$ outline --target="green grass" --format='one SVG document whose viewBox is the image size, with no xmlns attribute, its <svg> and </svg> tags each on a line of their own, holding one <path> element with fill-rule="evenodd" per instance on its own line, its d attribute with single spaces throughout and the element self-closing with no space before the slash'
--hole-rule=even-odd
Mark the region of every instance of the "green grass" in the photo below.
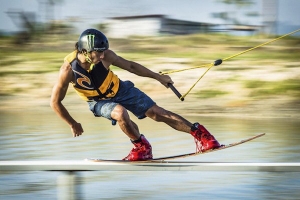
<svg viewBox="0 0 300 200">
<path fill-rule="evenodd" d="M 238 53 L 242 51 L 272 39 L 269 39 L 262 36 L 232 36 L 224 34 L 193 34 L 195 35 L 173 36 L 166 35 L 154 37 L 133 37 L 126 39 L 110 39 L 111 48 L 121 56 L 129 60 L 139 61 L 145 59 L 149 60 L 161 57 L 176 58 L 188 58 L 190 61 L 186 63 L 191 67 L 207 64 L 212 62 L 217 59 L 222 59 Z M 52 38 L 47 36 L 45 40 L 41 41 L 37 38 L 30 43 L 21 47 L 17 47 L 11 43 L 14 38 L 0 38 L 0 68 L 7 66 L 19 65 L 23 62 L 43 62 L 39 67 L 42 73 L 46 73 L 58 70 L 62 63 L 65 56 L 73 50 L 73 45 L 77 37 L 72 35 L 69 37 L 61 37 L 56 36 Z M 300 38 L 294 37 L 288 37 L 236 57 L 226 62 L 233 60 L 246 60 L 260 62 L 264 60 L 281 61 L 298 61 L 300 53 Z M 242 67 L 235 70 L 245 70 Z M 2 71 L 1 76 L 7 74 Z M 34 71 L 37 67 L 33 64 Z"/>
<path fill-rule="evenodd" d="M 218 90 L 200 90 L 202 91 L 198 91 L 194 94 L 198 97 L 201 98 L 213 98 L 224 95 L 228 94 L 229 92 Z"/>
<path fill-rule="evenodd" d="M 58 71 L 63 63 L 63 58 L 68 54 L 65 52 L 54 52 L 50 51 L 44 52 L 26 52 L 20 51 L 22 52 L 14 52 L 10 54 L 6 54 L 5 56 L 0 58 L 1 65 L 0 66 L 0 77 L 15 74 L 15 75 L 20 74 L 38 74 L 47 73 L 51 72 Z"/>
<path fill-rule="evenodd" d="M 275 37 L 269 38 L 262 36 L 232 36 L 224 34 L 196 34 L 192 35 L 176 36 L 165 35 L 154 37 L 133 37 L 126 39 L 109 39 L 111 49 L 126 59 L 139 62 L 155 60 L 155 64 L 159 64 L 159 58 L 184 58 L 187 60 L 176 64 L 182 64 L 187 65 L 183 68 L 202 66 L 213 62 L 217 59 L 223 59 L 268 41 Z M 0 37 L 0 76 L 5 80 L 9 80 L 11 76 L 17 77 L 21 75 L 32 74 L 39 76 L 48 73 L 57 72 L 62 64 L 64 57 L 74 49 L 74 44 L 78 37 L 73 35 L 60 37 L 47 35 L 42 41 L 38 38 L 33 39 L 30 43 L 20 46 L 13 45 L 13 37 Z M 234 72 L 240 70 L 246 71 L 251 69 L 251 64 L 260 65 L 268 65 L 287 62 L 285 69 L 299 67 L 300 41 L 300 37 L 288 37 L 233 58 L 224 63 L 236 60 L 249 61 L 249 65 L 245 66 L 223 67 L 222 65 L 214 67 L 213 69 L 223 71 L 232 71 L 232 78 L 226 79 L 224 83 L 243 81 L 244 87 L 251 90 L 250 97 L 264 98 L 269 96 L 278 95 L 287 95 L 296 97 L 300 97 L 300 81 L 296 79 L 291 79 L 275 82 L 259 80 L 244 81 L 242 77 L 238 77 L 234 76 Z M 206 99 L 218 97 L 229 94 L 231 92 L 212 89 L 210 90 L 201 90 L 195 92 L 197 97 Z M 6 90 L 0 91 L 1 95 L 10 95 L 20 91 L 25 92 L 28 88 L 10 88 Z M 118 68 L 112 67 L 113 70 L 121 70 Z M 161 69 L 160 71 L 169 71 Z"/>
<path fill-rule="evenodd" d="M 288 80 L 278 81 L 271 81 L 273 82 L 267 81 L 257 81 L 253 80 L 245 82 L 245 87 L 253 90 L 250 95 L 252 97 L 263 97 L 275 95 L 287 95 L 291 96 L 300 97 L 300 81 L 297 79 L 286 79 Z"/>
</svg>

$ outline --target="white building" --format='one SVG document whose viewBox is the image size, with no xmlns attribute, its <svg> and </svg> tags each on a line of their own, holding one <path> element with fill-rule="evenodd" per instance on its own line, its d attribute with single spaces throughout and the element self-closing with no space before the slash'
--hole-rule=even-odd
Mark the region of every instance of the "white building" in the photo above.
<svg viewBox="0 0 300 200">
<path fill-rule="evenodd" d="M 161 34 L 189 34 L 203 32 L 209 32 L 215 24 L 195 22 L 173 19 L 168 18 L 164 15 L 142 15 L 140 16 L 114 17 L 107 20 L 105 24 L 106 26 L 106 33 L 109 37 L 114 38 L 123 38 L 134 35 L 145 36 L 155 36 Z"/>
</svg>

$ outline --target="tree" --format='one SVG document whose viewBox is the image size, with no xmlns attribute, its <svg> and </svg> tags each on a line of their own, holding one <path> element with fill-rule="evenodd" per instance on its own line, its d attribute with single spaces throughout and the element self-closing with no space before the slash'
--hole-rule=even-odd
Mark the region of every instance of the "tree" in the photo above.
<svg viewBox="0 0 300 200">
<path fill-rule="evenodd" d="M 247 8 L 255 4 L 253 0 L 217 0 L 217 2 L 225 4 L 227 8 L 225 12 L 221 12 L 213 13 L 212 16 L 216 18 L 219 18 L 225 21 L 225 23 L 230 24 L 236 24 L 234 25 L 242 24 L 242 23 L 239 18 L 238 20 L 237 13 L 240 11 L 242 11 L 242 8 Z M 249 12 L 244 15 L 247 17 L 256 17 L 260 15 L 256 12 Z"/>
</svg>

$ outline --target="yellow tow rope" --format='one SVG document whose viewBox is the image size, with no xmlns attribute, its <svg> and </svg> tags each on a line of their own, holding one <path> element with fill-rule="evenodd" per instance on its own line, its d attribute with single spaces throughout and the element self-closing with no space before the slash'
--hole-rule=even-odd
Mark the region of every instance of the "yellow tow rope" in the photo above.
<svg viewBox="0 0 300 200">
<path fill-rule="evenodd" d="M 212 63 L 207 64 L 195 67 L 178 70 L 174 70 L 165 72 L 158 72 L 163 75 L 166 74 L 170 74 L 172 73 L 184 71 L 199 68 L 208 67 L 208 68 L 202 75 L 192 86 L 185 94 L 179 97 L 179 99 L 183 101 L 184 99 L 196 85 L 210 69 L 214 66 L 220 65 L 222 62 L 226 61 L 243 54 L 258 48 L 273 42 L 300 31 L 300 29 L 294 31 L 269 41 L 256 46 L 244 51 L 238 53 L 231 56 L 227 57 L 223 59 L 219 59 L 215 61 Z"/>
</svg>

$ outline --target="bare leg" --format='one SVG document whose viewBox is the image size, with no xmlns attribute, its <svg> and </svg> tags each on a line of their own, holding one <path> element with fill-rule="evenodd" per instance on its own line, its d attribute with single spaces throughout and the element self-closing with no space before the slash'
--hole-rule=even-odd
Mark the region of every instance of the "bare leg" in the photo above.
<svg viewBox="0 0 300 200">
<path fill-rule="evenodd" d="M 173 128 L 179 131 L 190 133 L 190 132 L 192 125 L 193 124 L 182 117 L 176 114 L 166 110 L 156 105 L 155 105 L 149 109 L 146 113 L 146 116 L 154 120 L 159 122 L 163 122 L 167 124 Z"/>
<path fill-rule="evenodd" d="M 126 109 L 120 105 L 117 105 L 114 109 L 111 114 L 111 117 L 117 121 L 122 131 L 132 140 L 136 140 L 140 138 L 140 135 L 138 127 L 134 122 L 130 120 L 130 118 Z"/>
</svg>

